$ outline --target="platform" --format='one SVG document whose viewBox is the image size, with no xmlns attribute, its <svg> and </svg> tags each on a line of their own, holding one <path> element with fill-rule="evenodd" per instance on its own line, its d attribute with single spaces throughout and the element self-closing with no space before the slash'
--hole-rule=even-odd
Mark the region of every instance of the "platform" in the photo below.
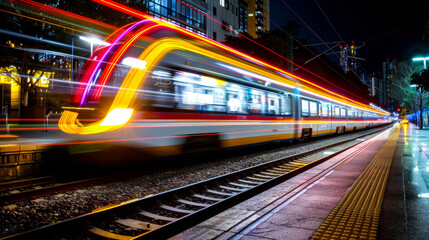
<svg viewBox="0 0 429 240">
<path fill-rule="evenodd" d="M 429 131 L 417 129 L 414 125 L 397 124 L 392 127 L 389 132 L 374 139 L 370 143 L 364 142 L 346 151 L 308 171 L 233 207 L 184 232 L 173 237 L 172 239 L 340 239 L 428 239 L 429 192 L 427 187 L 429 182 L 429 166 L 427 146 Z M 344 161 L 340 164 L 333 165 L 337 161 Z"/>
</svg>

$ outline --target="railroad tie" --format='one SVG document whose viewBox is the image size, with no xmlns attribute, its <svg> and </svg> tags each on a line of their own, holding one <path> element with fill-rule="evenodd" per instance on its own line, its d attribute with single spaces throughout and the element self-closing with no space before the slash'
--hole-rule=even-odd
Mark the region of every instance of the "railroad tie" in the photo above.
<svg viewBox="0 0 429 240">
<path fill-rule="evenodd" d="M 311 239 L 377 239 L 377 234 L 380 214 L 385 190 L 399 135 L 399 127 L 393 133 L 379 151 L 349 190 L 337 205 Z"/>
</svg>

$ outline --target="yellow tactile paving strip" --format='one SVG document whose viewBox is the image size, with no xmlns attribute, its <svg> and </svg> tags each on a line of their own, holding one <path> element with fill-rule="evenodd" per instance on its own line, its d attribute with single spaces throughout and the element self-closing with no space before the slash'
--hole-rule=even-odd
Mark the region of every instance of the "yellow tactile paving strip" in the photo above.
<svg viewBox="0 0 429 240">
<path fill-rule="evenodd" d="M 311 239 L 376 239 L 381 209 L 385 190 L 396 146 L 399 135 L 399 127 L 394 132 L 369 164 L 346 194 L 341 200 L 322 225 Z"/>
</svg>

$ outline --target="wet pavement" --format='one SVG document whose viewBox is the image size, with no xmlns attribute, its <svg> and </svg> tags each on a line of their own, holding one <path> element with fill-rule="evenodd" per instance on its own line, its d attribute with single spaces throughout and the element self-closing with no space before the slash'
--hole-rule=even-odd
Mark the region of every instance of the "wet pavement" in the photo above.
<svg viewBox="0 0 429 240">
<path fill-rule="evenodd" d="M 374 221 L 365 216 L 362 220 L 362 228 L 359 228 L 360 223 L 353 222 L 356 218 L 359 222 L 359 217 L 351 217 L 346 214 L 344 219 L 338 220 L 339 226 L 332 228 L 330 235 L 316 235 L 329 219 L 341 200 L 357 185 L 355 181 L 366 167 L 377 158 L 387 142 L 388 134 L 376 140 L 360 153 L 343 164 L 330 171 L 322 180 L 307 187 L 297 195 L 290 195 L 279 196 L 290 188 L 311 179 L 317 170 L 315 169 L 296 177 L 246 201 L 172 238 L 173 239 L 307 239 L 350 239 L 357 235 L 357 239 L 429 239 L 429 154 L 428 150 L 429 130 L 421 130 L 413 125 L 401 124 L 392 126 L 392 133 L 396 131 L 395 145 L 387 150 L 386 158 L 390 159 L 383 169 L 390 170 L 386 176 L 384 198 L 381 194 L 382 203 L 376 209 L 375 231 L 365 227 L 367 222 Z M 339 229 L 340 225 L 352 227 L 347 238 L 344 229 Z M 353 213 L 363 211 L 359 209 L 352 209 Z M 278 201 L 278 205 L 269 206 Z M 257 210 L 264 204 L 263 210 Z M 324 164 L 316 168 L 322 169 Z M 375 178 L 372 182 L 378 182 Z"/>
<path fill-rule="evenodd" d="M 381 217 L 379 233 L 379 239 L 429 239 L 429 153 L 428 149 L 429 141 L 429 130 L 422 130 L 412 124 L 404 124 L 402 128 L 399 138 L 394 160 L 390 175 L 383 205 L 383 211 Z"/>
</svg>

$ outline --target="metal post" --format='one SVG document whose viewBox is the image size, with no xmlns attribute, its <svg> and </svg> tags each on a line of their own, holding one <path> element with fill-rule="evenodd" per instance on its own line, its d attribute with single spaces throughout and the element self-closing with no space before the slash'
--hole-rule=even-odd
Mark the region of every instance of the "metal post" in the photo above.
<svg viewBox="0 0 429 240">
<path fill-rule="evenodd" d="M 6 132 L 9 133 L 9 129 L 8 118 L 8 114 L 6 112 L 5 116 L 6 115 L 5 119 L 6 117 Z"/>
<path fill-rule="evenodd" d="M 46 133 L 48 130 L 48 122 L 49 114 L 47 114 L 46 117 L 45 130 Z"/>
<path fill-rule="evenodd" d="M 72 44 L 71 59 L 71 78 L 70 76 L 71 82 L 73 82 L 74 66 L 73 62 L 74 58 L 74 31 L 72 31 Z"/>
</svg>

